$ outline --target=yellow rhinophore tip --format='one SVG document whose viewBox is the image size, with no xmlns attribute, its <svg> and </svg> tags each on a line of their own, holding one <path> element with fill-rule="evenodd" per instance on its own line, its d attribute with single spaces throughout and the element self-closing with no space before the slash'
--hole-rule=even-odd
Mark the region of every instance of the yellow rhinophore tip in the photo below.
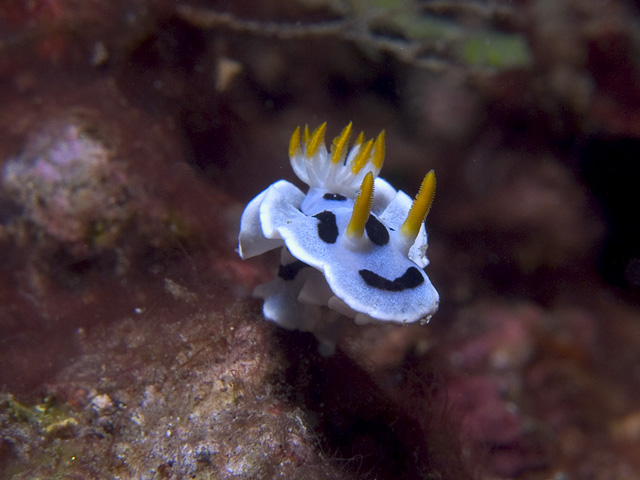
<svg viewBox="0 0 640 480">
<path fill-rule="evenodd" d="M 323 144 L 326 130 L 326 122 L 325 122 L 314 130 L 311 134 L 307 143 L 306 152 L 306 157 L 309 158 L 313 157 L 317 152 L 321 144 Z"/>
<path fill-rule="evenodd" d="M 373 201 L 374 185 L 374 178 L 372 172 L 368 172 L 365 176 L 355 202 L 352 215 L 347 227 L 346 232 L 347 236 L 351 238 L 363 238 L 365 225 L 369 217 Z"/>
<path fill-rule="evenodd" d="M 300 134 L 300 127 L 298 126 L 294 131 L 291 137 L 289 147 L 289 153 L 290 159 L 297 155 L 301 153 Z"/>
<path fill-rule="evenodd" d="M 384 161 L 385 153 L 385 132 L 383 129 L 376 139 L 373 146 L 373 157 L 372 162 L 375 168 L 379 171 L 381 168 Z"/>
<path fill-rule="evenodd" d="M 373 140 L 369 140 L 362 145 L 359 151 L 353 160 L 351 167 L 351 172 L 356 175 L 364 166 L 368 161 L 374 144 Z"/>
<path fill-rule="evenodd" d="M 434 200 L 436 185 L 435 173 L 432 169 L 426 175 L 423 180 L 418 193 L 400 230 L 404 237 L 411 240 L 415 239 L 419 231 L 421 226 L 425 219 Z"/>
<path fill-rule="evenodd" d="M 336 164 L 342 161 L 344 157 L 345 149 L 350 137 L 352 128 L 352 122 L 350 122 L 342 131 L 339 136 L 334 139 L 332 146 L 332 151 L 331 164 Z"/>
<path fill-rule="evenodd" d="M 308 143 L 310 135 L 308 124 L 305 124 L 304 131 L 303 129 L 302 141 L 305 146 Z"/>
</svg>

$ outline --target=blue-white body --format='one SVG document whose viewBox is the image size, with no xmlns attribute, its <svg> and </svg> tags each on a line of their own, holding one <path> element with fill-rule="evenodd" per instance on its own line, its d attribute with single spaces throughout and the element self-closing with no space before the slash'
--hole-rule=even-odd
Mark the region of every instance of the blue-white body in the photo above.
<svg viewBox="0 0 640 480">
<path fill-rule="evenodd" d="M 289 182 L 282 180 L 271 185 L 248 204 L 242 216 L 238 250 L 243 259 L 277 248 L 282 248 L 280 270 L 275 279 L 256 288 L 255 295 L 264 299 L 263 315 L 286 328 L 312 332 L 331 349 L 336 337 L 340 318 L 344 316 L 354 318 L 356 323 L 387 322 L 407 323 L 428 320 L 438 307 L 439 296 L 423 269 L 429 263 L 426 256 L 427 236 L 423 222 L 415 226 L 413 234 L 407 235 L 403 225 L 412 206 L 412 199 L 402 191 L 397 191 L 385 180 L 376 177 L 382 162 L 375 157 L 375 148 L 382 149 L 378 141 L 369 148 L 370 158 L 363 158 L 361 150 L 370 144 L 357 143 L 344 158 L 331 157 L 324 145 L 310 145 L 315 137 L 307 133 L 299 151 L 293 139 L 290 153 L 295 172 L 311 187 L 306 194 Z M 364 211 L 360 234 L 351 233 L 349 225 L 355 210 L 364 208 L 355 206 L 360 184 L 367 172 L 373 172 L 373 181 L 368 210 Z M 353 164 L 358 161 L 363 164 L 357 172 Z"/>
</svg>

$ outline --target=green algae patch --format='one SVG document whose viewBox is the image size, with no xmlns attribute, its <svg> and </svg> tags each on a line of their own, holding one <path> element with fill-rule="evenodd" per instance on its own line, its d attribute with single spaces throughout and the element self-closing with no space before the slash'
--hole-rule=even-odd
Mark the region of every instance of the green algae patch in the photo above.
<svg viewBox="0 0 640 480">
<path fill-rule="evenodd" d="M 69 471 L 76 471 L 75 465 L 81 451 L 74 442 L 69 440 L 76 438 L 80 423 L 76 417 L 70 414 L 71 410 L 67 404 L 58 402 L 54 399 L 48 398 L 41 403 L 29 407 L 19 402 L 10 393 L 0 397 L 0 428 L 2 435 L 0 440 L 1 450 L 7 457 L 0 471 L 2 478 L 20 479 L 25 478 L 68 478 Z M 24 465 L 29 465 L 29 470 L 25 470 Z M 24 476 L 27 471 L 30 476 Z"/>
<path fill-rule="evenodd" d="M 1 401 L 1 407 L 0 411 L 9 418 L 9 423 L 22 423 L 26 422 L 40 430 L 42 435 L 56 437 L 63 437 L 70 436 L 78 425 L 78 420 L 73 416 L 69 415 L 69 411 L 61 404 L 59 404 L 52 399 L 48 398 L 43 402 L 32 407 L 28 407 L 15 400 L 11 394 L 4 396 Z"/>
<path fill-rule="evenodd" d="M 469 66 L 488 67 L 499 69 L 505 69 L 531 66 L 532 62 L 532 54 L 524 36 L 517 34 L 509 34 L 494 32 L 485 32 L 485 33 L 472 37 L 466 39 L 461 43 L 460 54 L 462 61 Z"/>
</svg>

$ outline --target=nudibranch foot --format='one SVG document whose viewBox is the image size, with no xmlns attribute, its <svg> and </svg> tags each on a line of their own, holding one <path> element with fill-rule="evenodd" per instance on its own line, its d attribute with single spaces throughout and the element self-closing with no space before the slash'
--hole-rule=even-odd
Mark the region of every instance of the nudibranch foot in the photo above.
<svg viewBox="0 0 640 480">
<path fill-rule="evenodd" d="M 243 260 L 276 248 L 282 248 L 280 267 L 275 279 L 256 288 L 254 295 L 264 300 L 263 315 L 284 328 L 313 332 L 321 343 L 323 351 L 330 352 L 335 346 L 344 317 L 352 318 L 359 325 L 377 322 L 414 323 L 431 317 L 438 310 L 439 296 L 423 269 L 429 264 L 426 254 L 428 244 L 424 220 L 432 204 L 435 192 L 435 174 L 431 170 L 425 177 L 415 200 L 377 176 L 384 161 L 385 143 L 384 131 L 374 140 L 366 140 L 361 133 L 349 149 L 352 125 L 347 125 L 327 149 L 324 143 L 326 123 L 313 130 L 297 128 L 290 139 L 289 153 L 294 173 L 310 187 L 306 194 L 289 182 L 282 180 L 274 183 L 250 202 L 242 215 L 238 250 Z"/>
</svg>

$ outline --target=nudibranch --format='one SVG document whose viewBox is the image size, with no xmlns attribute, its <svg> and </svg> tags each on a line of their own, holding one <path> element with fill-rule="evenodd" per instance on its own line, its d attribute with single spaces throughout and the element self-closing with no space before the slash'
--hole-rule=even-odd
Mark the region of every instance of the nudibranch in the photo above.
<svg viewBox="0 0 640 480">
<path fill-rule="evenodd" d="M 290 182 L 280 179 L 250 201 L 242 214 L 239 237 L 239 255 L 246 259 L 281 247 L 281 263 L 276 278 L 255 288 L 254 296 L 264 300 L 263 315 L 285 328 L 314 332 L 325 352 L 334 350 L 342 318 L 351 317 L 358 324 L 377 322 L 427 322 L 439 306 L 439 296 L 423 269 L 429 264 L 426 256 L 427 238 L 424 222 L 435 195 L 435 174 L 432 170 L 425 176 L 415 200 L 378 177 L 385 155 L 385 132 L 366 142 L 361 132 L 350 149 L 348 145 L 352 130 L 351 122 L 333 141 L 329 151 L 325 145 L 326 122 L 314 130 L 296 128 L 291 138 L 289 149 L 291 165 L 296 175 L 310 187 L 306 194 Z"/>
</svg>

